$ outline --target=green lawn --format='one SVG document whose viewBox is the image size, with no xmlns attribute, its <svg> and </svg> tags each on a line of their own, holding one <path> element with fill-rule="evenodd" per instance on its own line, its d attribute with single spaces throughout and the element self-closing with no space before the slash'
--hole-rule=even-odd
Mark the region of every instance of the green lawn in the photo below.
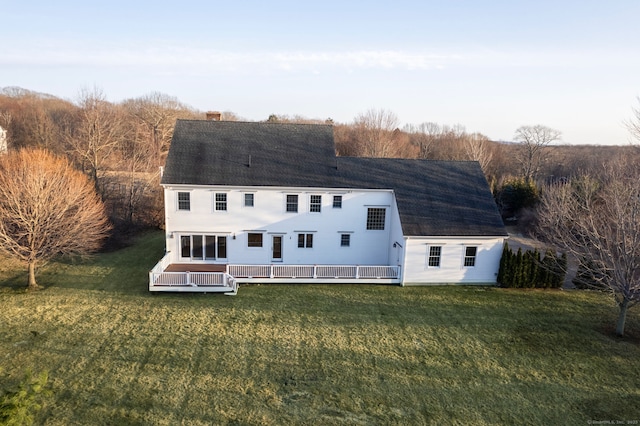
<svg viewBox="0 0 640 426">
<path fill-rule="evenodd" d="M 43 408 L 37 415 L 37 422 L 53 425 L 87 424 L 202 424 L 470 424 L 568 424 L 585 425 L 589 421 L 640 421 L 640 312 L 632 309 L 628 322 L 629 337 L 620 341 L 611 334 L 617 312 L 610 299 L 598 293 L 567 291 L 526 291 L 471 287 L 400 287 L 360 285 L 242 285 L 237 296 L 190 294 L 148 294 L 147 272 L 162 255 L 162 233 L 151 233 L 140 239 L 138 245 L 79 264 L 53 263 L 40 271 L 39 282 L 47 287 L 38 293 L 24 293 L 19 287 L 25 280 L 24 273 L 4 262 L 0 268 L 0 389 L 16 385 L 26 370 L 47 371 L 52 395 L 43 399 Z"/>
</svg>

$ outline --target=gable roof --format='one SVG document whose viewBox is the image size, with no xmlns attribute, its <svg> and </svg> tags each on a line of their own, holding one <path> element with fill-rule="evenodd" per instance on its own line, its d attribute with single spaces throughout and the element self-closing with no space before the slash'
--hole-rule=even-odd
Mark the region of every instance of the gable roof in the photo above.
<svg viewBox="0 0 640 426">
<path fill-rule="evenodd" d="M 390 189 L 395 193 L 404 236 L 506 236 L 507 234 L 483 173 L 477 162 L 443 161 L 379 158 L 335 157 L 332 125 L 291 124 L 256 122 L 235 122 L 192 120 L 177 120 L 161 184 L 302 187 L 360 189 Z"/>
<path fill-rule="evenodd" d="M 332 125 L 289 124 L 258 122 L 239 122 L 192 120 L 177 120 L 161 183 L 167 184 L 222 185 L 249 186 L 279 186 L 324 187 L 328 176 L 335 172 L 335 152 Z"/>
<path fill-rule="evenodd" d="M 346 187 L 379 189 L 393 189 L 395 194 L 404 236 L 507 236 L 506 231 L 494 200 L 478 162 L 466 161 L 446 161 L 376 158 L 338 157 L 338 169 L 341 180 Z"/>
</svg>

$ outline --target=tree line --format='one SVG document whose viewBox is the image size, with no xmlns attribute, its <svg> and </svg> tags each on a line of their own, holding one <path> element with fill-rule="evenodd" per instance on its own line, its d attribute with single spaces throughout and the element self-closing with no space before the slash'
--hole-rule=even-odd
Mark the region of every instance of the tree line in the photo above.
<svg viewBox="0 0 640 426">
<path fill-rule="evenodd" d="M 158 186 L 158 171 L 164 160 L 171 139 L 175 121 L 180 118 L 199 118 L 198 112 L 180 102 L 175 98 L 159 93 L 154 93 L 116 103 L 109 102 L 103 92 L 97 88 L 81 90 L 75 102 L 18 88 L 10 88 L 0 91 L 0 126 L 7 130 L 8 149 L 38 148 L 67 158 L 89 177 L 99 195 L 106 204 L 110 218 L 117 225 L 156 225 L 161 223 L 161 196 Z"/>
<path fill-rule="evenodd" d="M 95 88 L 80 90 L 75 102 L 19 88 L 0 88 L 0 127 L 6 129 L 9 149 L 39 148 L 64 156 L 90 177 L 101 198 L 105 201 L 110 218 L 116 224 L 142 226 L 161 225 L 163 221 L 162 197 L 158 183 L 159 167 L 164 165 L 176 119 L 205 119 L 205 113 L 180 102 L 177 98 L 157 92 L 115 103 L 109 102 L 103 90 Z M 337 155 L 345 156 L 385 157 L 464 161 L 478 161 L 490 184 L 505 218 L 514 217 L 531 205 L 517 201 L 524 197 L 517 191 L 528 189 L 517 183 L 522 179 L 535 185 L 551 180 L 565 179 L 587 170 L 595 171 L 618 157 L 640 158 L 640 154 L 630 147 L 592 146 L 571 146 L 551 144 L 562 139 L 560 131 L 540 125 L 524 126 L 514 130 L 514 141 L 493 141 L 484 134 L 467 132 L 463 125 L 428 122 L 402 125 L 398 116 L 390 110 L 371 109 L 357 115 L 351 123 L 336 123 L 330 119 L 323 120 L 272 114 L 264 120 L 272 122 L 327 123 L 334 125 Z M 235 121 L 243 119 L 229 110 L 221 113 L 221 120 Z"/>
<path fill-rule="evenodd" d="M 62 254 L 79 254 L 94 249 L 112 226 L 111 236 L 120 237 L 132 228 L 162 225 L 164 211 L 158 170 L 164 163 L 177 119 L 205 119 L 206 114 L 180 102 L 177 98 L 157 92 L 113 104 L 99 88 L 81 90 L 75 102 L 18 88 L 0 88 L 0 125 L 6 132 L 9 154 L 0 154 L 0 179 L 1 235 L 17 235 L 18 240 L 4 239 L 0 248 L 29 264 L 29 284 L 36 287 L 33 271 L 35 260 Z M 270 122 L 323 123 L 333 124 L 337 155 L 345 156 L 413 158 L 437 160 L 477 161 L 485 174 L 505 222 L 519 224 L 522 230 L 571 255 L 580 265 L 579 278 L 612 292 L 621 310 L 615 332 L 623 334 L 627 309 L 640 301 L 640 197 L 638 193 L 640 149 L 636 146 L 561 146 L 561 131 L 542 125 L 526 125 L 514 130 L 513 141 L 493 141 L 483 134 L 466 132 L 464 126 L 427 122 L 401 126 L 399 118 L 392 112 L 384 109 L 371 109 L 358 115 L 349 123 L 272 114 L 264 120 Z M 539 285 L 555 287 L 561 283 L 536 266 L 552 259 L 551 254 L 514 255 L 507 250 L 506 259 L 501 279 L 517 287 Z M 41 227 L 59 221 L 63 215 L 67 220 L 66 227 L 51 230 L 46 251 L 34 245 L 35 236 L 42 235 Z M 640 107 L 626 124 L 632 137 L 640 143 Z M 23 210 L 25 196 L 35 205 L 53 207 L 45 215 L 42 208 Z M 242 120 L 234 112 L 220 112 L 220 120 Z M 64 180 L 58 173 L 70 167 L 74 168 Z M 94 230 L 84 235 L 78 223 Z M 68 242 L 65 247 L 53 243 L 59 240 Z M 72 199 L 81 207 L 70 208 Z M 52 200 L 55 192 L 63 199 Z"/>
</svg>

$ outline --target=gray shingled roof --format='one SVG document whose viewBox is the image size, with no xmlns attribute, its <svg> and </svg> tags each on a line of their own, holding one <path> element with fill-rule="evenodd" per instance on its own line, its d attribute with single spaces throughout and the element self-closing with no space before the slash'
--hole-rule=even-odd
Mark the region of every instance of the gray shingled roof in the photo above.
<svg viewBox="0 0 640 426">
<path fill-rule="evenodd" d="M 507 234 L 483 173 L 478 163 L 469 161 L 448 161 L 372 158 L 338 157 L 338 165 L 341 182 L 348 187 L 393 189 L 395 193 L 404 236 L 506 236 Z"/>
<path fill-rule="evenodd" d="M 404 236 L 507 236 L 506 232 L 484 176 L 477 162 L 442 161 L 373 158 L 336 157 L 335 152 L 332 127 L 328 125 L 316 125 L 246 122 L 228 122 L 193 120 L 179 120 L 176 125 L 161 184 L 313 187 L 326 188 L 392 189 L 396 195 Z"/>
<path fill-rule="evenodd" d="M 236 122 L 193 120 L 177 120 L 162 180 L 163 184 L 230 185 L 243 186 L 283 186 L 316 187 L 324 186 L 328 176 L 335 172 L 335 153 L 332 125 L 314 125 L 255 122 Z"/>
</svg>

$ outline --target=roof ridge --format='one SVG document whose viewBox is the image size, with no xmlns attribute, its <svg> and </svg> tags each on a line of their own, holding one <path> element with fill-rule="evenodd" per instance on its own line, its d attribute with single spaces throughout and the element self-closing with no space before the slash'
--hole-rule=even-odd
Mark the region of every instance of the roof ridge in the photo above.
<svg viewBox="0 0 640 426">
<path fill-rule="evenodd" d="M 390 157 L 369 157 L 347 156 L 336 156 L 336 158 L 349 159 L 354 159 L 377 160 L 391 160 L 412 161 L 421 162 L 444 163 L 459 163 L 463 164 L 476 163 L 479 161 L 475 160 L 450 160 L 434 159 L 412 158 Z"/>
<path fill-rule="evenodd" d="M 252 124 L 275 125 L 284 125 L 307 126 L 330 127 L 334 127 L 334 125 L 329 123 L 311 123 L 277 122 L 259 121 L 237 120 L 218 120 L 196 119 L 184 119 L 180 118 L 175 120 L 178 122 L 191 122 L 214 123 L 244 124 Z"/>
</svg>

